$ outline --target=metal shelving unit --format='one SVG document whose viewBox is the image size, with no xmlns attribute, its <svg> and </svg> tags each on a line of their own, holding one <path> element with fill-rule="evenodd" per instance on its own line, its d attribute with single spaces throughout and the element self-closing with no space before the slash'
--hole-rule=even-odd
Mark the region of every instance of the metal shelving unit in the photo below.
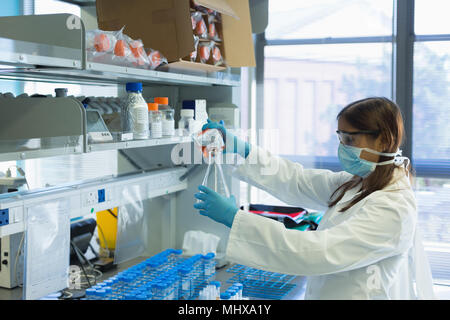
<svg viewBox="0 0 450 320">
<path fill-rule="evenodd" d="M 172 137 L 168 137 L 156 139 L 138 140 L 127 141 L 106 143 L 102 143 L 88 144 L 86 152 L 91 152 L 113 150 L 139 148 L 167 145 L 174 144 L 183 143 L 187 143 L 192 141 L 191 137 L 179 137 L 176 136 Z"/>
<path fill-rule="evenodd" d="M 195 72 L 189 71 L 185 73 L 140 69 L 88 61 L 85 46 L 85 28 L 82 20 L 80 19 L 78 28 L 71 26 L 74 17 L 68 14 L 54 14 L 50 15 L 17 16 L 13 17 L 0 17 L 0 66 L 0 79 L 57 83 L 70 83 L 100 86 L 107 86 L 121 84 L 134 81 L 141 82 L 145 85 L 210 87 L 214 86 L 229 87 L 236 87 L 240 85 L 240 75 L 227 72 Z M 26 150 L 0 151 L 0 161 L 22 160 L 26 159 L 109 150 L 148 147 L 188 142 L 192 141 L 187 137 L 179 137 L 94 144 L 88 144 L 86 129 L 83 130 L 83 146 L 71 147 L 64 145 L 55 145 L 50 148 L 37 148 Z M 36 139 L 40 137 L 36 132 L 39 128 L 32 135 L 20 137 L 22 139 Z M 14 114 L 14 111 L 9 111 L 8 118 L 13 119 L 20 118 L 20 114 Z M 3 127 L 3 140 L 0 132 L 0 140 L 6 141 L 8 133 Z M 55 122 L 61 120 L 56 117 Z M 48 117 L 53 116 L 47 112 Z M 78 121 L 70 119 L 69 122 Z M 7 115 L 2 113 L 3 118 Z"/>
</svg>

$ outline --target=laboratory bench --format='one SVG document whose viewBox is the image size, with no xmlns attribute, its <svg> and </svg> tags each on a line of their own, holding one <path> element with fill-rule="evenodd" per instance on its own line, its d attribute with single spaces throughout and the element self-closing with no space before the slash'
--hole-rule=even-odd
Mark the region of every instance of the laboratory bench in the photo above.
<svg viewBox="0 0 450 320">
<path fill-rule="evenodd" d="M 306 286 L 306 277 L 299 276 L 289 283 L 291 284 L 295 284 L 295 286 L 282 300 L 300 300 L 304 299 L 304 297 Z M 127 269 L 139 263 L 148 258 L 149 257 L 139 257 L 122 263 L 115 268 L 103 273 L 103 274 L 97 282 L 100 282 L 109 278 L 113 276 L 119 272 Z M 234 265 L 228 264 L 216 270 L 216 281 L 220 281 L 222 286 L 220 291 L 222 292 L 232 285 L 231 283 L 227 283 L 227 280 L 231 278 L 234 274 L 226 271 Z M 22 288 L 18 287 L 17 288 L 11 289 L 0 288 L 0 300 L 22 300 Z M 254 298 L 250 298 L 250 300 L 254 300 Z"/>
</svg>

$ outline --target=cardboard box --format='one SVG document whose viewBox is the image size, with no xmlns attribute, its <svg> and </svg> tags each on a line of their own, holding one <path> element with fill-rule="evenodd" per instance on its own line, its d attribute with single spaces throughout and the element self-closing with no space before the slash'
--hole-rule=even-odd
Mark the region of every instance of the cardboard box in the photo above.
<svg viewBox="0 0 450 320">
<path fill-rule="evenodd" d="M 169 60 L 169 66 L 184 69 L 211 71 L 219 71 L 225 68 L 212 65 L 181 61 L 194 50 L 194 43 L 190 11 L 190 0 L 96 0 L 98 29 L 111 31 L 120 29 L 125 26 L 124 33 L 135 39 L 141 39 L 145 47 L 158 50 Z M 256 66 L 255 62 L 249 4 L 248 0 L 197 0 L 196 3 L 222 13 L 222 40 L 221 51 L 227 66 L 233 67 Z"/>
</svg>

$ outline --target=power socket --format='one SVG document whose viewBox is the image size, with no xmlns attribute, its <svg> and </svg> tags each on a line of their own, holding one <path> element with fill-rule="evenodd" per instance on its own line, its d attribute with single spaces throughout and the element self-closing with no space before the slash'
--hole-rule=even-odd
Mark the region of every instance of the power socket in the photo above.
<svg viewBox="0 0 450 320">
<path fill-rule="evenodd" d="M 105 201 L 106 197 L 105 196 L 105 189 L 102 189 L 98 190 L 98 203 L 106 202 Z"/>
<path fill-rule="evenodd" d="M 2 209 L 4 210 L 0 210 L 0 226 L 4 226 L 9 224 L 9 209 Z"/>
</svg>

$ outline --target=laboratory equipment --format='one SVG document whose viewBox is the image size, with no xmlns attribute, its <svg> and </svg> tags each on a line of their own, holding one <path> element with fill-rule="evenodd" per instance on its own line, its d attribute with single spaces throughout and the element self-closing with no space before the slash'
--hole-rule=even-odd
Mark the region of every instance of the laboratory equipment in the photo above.
<svg viewBox="0 0 450 320">
<path fill-rule="evenodd" d="M 25 233 L 21 232 L 10 235 L 1 237 L 0 240 L 0 287 L 6 288 L 10 289 L 22 284 L 23 278 L 23 267 L 24 257 L 21 248 L 23 244 L 23 237 Z"/>
<path fill-rule="evenodd" d="M 67 97 L 67 95 L 68 89 L 66 88 L 55 88 L 55 96 L 58 97 Z"/>
<path fill-rule="evenodd" d="M 207 104 L 205 99 L 196 99 L 194 100 L 183 100 L 182 105 L 182 109 L 193 109 L 194 111 L 194 119 L 200 123 L 201 124 L 203 124 L 207 122 L 208 117 L 207 108 Z"/>
<path fill-rule="evenodd" d="M 179 135 L 182 136 L 188 136 L 193 133 L 195 126 L 194 114 L 194 110 L 190 109 L 183 109 L 181 110 L 180 111 L 180 115 L 181 117 L 178 123 Z"/>
<path fill-rule="evenodd" d="M 109 142 L 113 140 L 113 138 L 106 125 L 101 115 L 97 110 L 86 110 L 86 118 L 88 137 L 90 143 L 94 143 Z"/>
<path fill-rule="evenodd" d="M 148 103 L 149 117 L 150 137 L 153 138 L 161 138 L 162 136 L 162 115 L 160 111 L 158 109 L 158 104 L 156 103 Z"/>
<path fill-rule="evenodd" d="M 217 103 L 209 107 L 208 110 L 209 118 L 211 121 L 218 122 L 221 120 L 224 122 L 226 128 L 231 129 L 235 129 L 240 128 L 240 113 L 239 109 L 236 105 L 227 103 Z"/>
<path fill-rule="evenodd" d="M 128 95 L 126 101 L 123 105 L 122 113 L 121 113 L 123 121 L 122 122 L 122 130 L 125 132 L 133 132 L 133 139 L 148 139 L 149 124 L 148 119 L 148 109 L 147 105 L 142 96 L 142 83 L 127 83 L 126 88 Z"/>
<path fill-rule="evenodd" d="M 208 165 L 202 184 L 207 187 L 210 174 L 214 173 L 214 183 L 212 189 L 228 198 L 231 196 L 225 179 L 221 164 L 223 151 L 225 147 L 225 144 L 222 135 L 218 129 L 208 129 L 196 133 L 192 135 L 197 146 L 201 148 L 203 156 Z"/>
<path fill-rule="evenodd" d="M 162 113 L 162 135 L 165 136 L 174 136 L 175 134 L 175 130 L 174 109 L 169 105 L 169 101 L 168 97 L 156 97 L 155 99 L 154 97 L 154 102 L 159 104 L 158 110 Z"/>
<path fill-rule="evenodd" d="M 181 250 L 167 249 L 145 260 L 140 263 L 120 272 L 116 275 L 86 290 L 86 300 L 187 300 L 197 299 L 199 295 L 206 287 L 209 292 L 217 292 L 217 285 L 210 282 L 213 276 L 204 274 L 204 266 L 202 262 L 204 255 L 196 255 L 189 257 L 183 256 Z M 207 261 L 210 256 L 212 265 L 214 265 L 214 256 L 209 255 Z"/>
<path fill-rule="evenodd" d="M 236 264 L 225 271 L 235 274 L 227 280 L 227 283 L 233 284 L 234 287 L 238 289 L 238 297 L 251 297 L 259 299 L 263 299 L 280 300 L 284 297 L 296 287 L 296 284 L 292 282 L 297 276 L 266 271 L 245 266 L 240 264 Z"/>
</svg>

